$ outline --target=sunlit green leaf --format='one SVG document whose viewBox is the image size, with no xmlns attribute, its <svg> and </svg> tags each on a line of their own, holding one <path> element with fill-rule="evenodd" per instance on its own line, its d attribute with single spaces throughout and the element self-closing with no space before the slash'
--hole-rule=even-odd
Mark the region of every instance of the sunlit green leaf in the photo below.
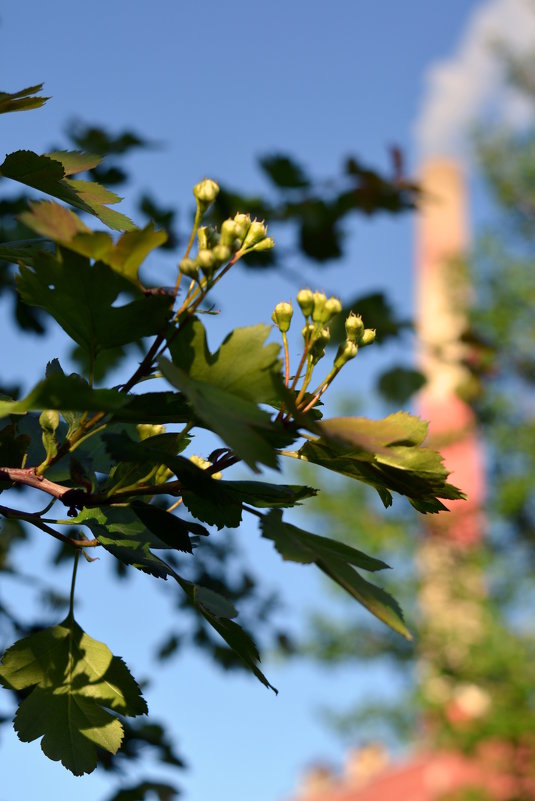
<svg viewBox="0 0 535 801">
<path fill-rule="evenodd" d="M 377 490 L 386 507 L 392 503 L 391 491 L 407 496 L 413 506 L 422 512 L 438 512 L 446 508 L 439 499 L 457 499 L 466 497 L 461 491 L 446 481 L 448 473 L 438 452 L 421 446 L 427 431 L 427 423 L 405 413 L 399 412 L 382 420 L 375 421 L 364 418 L 335 418 L 317 423 L 314 430 L 321 435 L 318 440 L 306 442 L 299 451 L 300 457 L 347 476 L 371 485 Z"/>
<path fill-rule="evenodd" d="M 128 217 L 107 207 L 108 205 L 117 203 L 121 198 L 95 183 L 65 178 L 66 174 L 61 160 L 47 156 L 41 156 L 29 150 L 21 150 L 7 155 L 0 167 L 0 175 L 19 182 L 57 198 L 83 211 L 96 216 L 113 230 L 130 230 L 135 226 Z"/>
<path fill-rule="evenodd" d="M 115 754 L 122 743 L 123 731 L 120 720 L 107 710 L 126 716 L 134 716 L 147 713 L 147 707 L 138 686 L 121 659 L 113 655 L 106 645 L 90 638 L 73 619 L 67 618 L 63 623 L 20 640 L 4 654 L 0 667 L 0 681 L 4 687 L 17 690 L 34 688 L 19 706 L 14 723 L 19 738 L 26 743 L 42 737 L 41 748 L 50 759 L 59 761 L 76 776 L 91 772 L 97 765 L 97 747 Z"/>
</svg>

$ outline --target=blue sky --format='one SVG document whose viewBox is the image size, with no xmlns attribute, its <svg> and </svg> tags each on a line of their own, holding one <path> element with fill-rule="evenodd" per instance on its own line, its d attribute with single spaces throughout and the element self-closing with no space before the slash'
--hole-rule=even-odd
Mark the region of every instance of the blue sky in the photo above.
<svg viewBox="0 0 535 801">
<path fill-rule="evenodd" d="M 273 0 L 268 6 L 162 0 L 134 5 L 121 0 L 83 5 L 52 0 L 30 4 L 5 0 L 0 17 L 0 63 L 2 89 L 12 91 L 43 80 L 52 99 L 41 111 L 6 116 L 2 121 L 1 155 L 24 146 L 39 151 L 61 141 L 66 120 L 74 118 L 103 123 L 113 130 L 131 127 L 163 146 L 129 158 L 139 187 L 152 187 L 156 197 L 186 212 L 191 206 L 191 186 L 205 174 L 249 192 L 266 187 L 254 165 L 258 155 L 280 151 L 294 154 L 316 177 L 335 174 L 345 155 L 352 153 L 379 167 L 387 167 L 387 146 L 396 142 L 407 152 L 409 169 L 416 169 L 418 154 L 412 132 L 422 109 L 430 66 L 455 52 L 473 12 L 493 3 L 373 0 L 333 0 L 329 4 Z M 172 777 L 183 787 L 187 801 L 277 801 L 292 794 L 301 768 L 317 757 L 341 763 L 344 745 L 321 724 L 315 710 L 378 689 L 377 679 L 356 668 L 327 672 L 312 665 L 265 663 L 264 668 L 281 693 L 276 698 L 253 679 L 219 672 L 199 656 L 189 655 L 154 673 L 149 653 L 156 640 L 154 620 L 172 614 L 171 587 L 152 587 L 147 576 L 138 575 L 128 585 L 114 586 L 104 558 L 99 565 L 81 571 L 79 619 L 90 635 L 106 642 L 129 663 L 135 675 L 154 678 L 146 693 L 153 716 L 166 718 L 191 769 Z M 400 311 L 412 304 L 412 223 L 409 217 L 358 222 L 349 232 L 350 258 L 341 266 L 304 275 L 304 284 L 331 290 L 342 284 L 356 292 L 387 286 Z M 23 745 L 7 730 L 1 742 L 3 771 L 0 801 L 39 797 L 103 799 L 109 790 L 108 778 L 97 773 L 80 781 L 42 757 L 38 744 Z M 283 276 L 269 279 L 236 271 L 220 294 L 227 316 L 215 322 L 216 338 L 235 326 L 269 320 L 273 304 L 295 292 Z M 249 548 L 251 564 L 274 586 L 283 586 L 289 614 L 295 627 L 309 604 L 325 589 L 311 570 L 283 564 L 265 543 Z M 46 360 L 63 352 L 59 334 L 44 342 L 10 333 L 6 307 L 1 305 L 3 342 L 2 379 L 6 383 L 22 375 L 38 380 Z M 42 543 L 37 540 L 25 567 L 28 574 L 38 575 Z M 7 593 L 25 608 L 28 594 L 5 584 Z M 244 543 L 257 538 L 253 528 L 240 535 Z M 345 392 L 357 390 L 358 379 L 346 380 Z"/>
</svg>

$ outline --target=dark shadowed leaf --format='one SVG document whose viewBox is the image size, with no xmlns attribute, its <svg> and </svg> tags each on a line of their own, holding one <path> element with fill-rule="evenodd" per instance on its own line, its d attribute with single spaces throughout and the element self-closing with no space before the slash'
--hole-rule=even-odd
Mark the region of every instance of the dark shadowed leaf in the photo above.
<svg viewBox="0 0 535 801">
<path fill-rule="evenodd" d="M 259 160 L 259 164 L 262 169 L 277 187 L 286 188 L 302 188 L 310 186 L 310 182 L 301 166 L 288 156 L 280 155 L 265 156 Z"/>
<path fill-rule="evenodd" d="M 39 84 L 34 86 L 28 87 L 19 91 L 14 93 L 0 92 L 0 114 L 5 113 L 35 109 L 41 107 L 50 98 L 39 96 L 35 96 L 43 89 L 43 84 Z"/>
<path fill-rule="evenodd" d="M 43 254 L 35 257 L 32 267 L 22 266 L 17 281 L 18 291 L 25 302 L 44 309 L 52 315 L 69 336 L 89 353 L 95 356 L 103 349 L 119 346 L 143 337 L 156 334 L 164 327 L 170 315 L 169 298 L 158 296 L 145 296 L 134 288 L 131 282 L 119 275 L 101 261 L 91 265 L 88 259 L 64 249 L 58 256 Z M 134 295 L 135 299 L 118 307 L 112 305 L 123 292 Z"/>
<path fill-rule="evenodd" d="M 380 588 L 364 580 L 353 566 L 372 571 L 388 567 L 386 564 L 344 544 L 327 538 L 312 534 L 282 521 L 282 513 L 278 510 L 273 510 L 262 518 L 261 525 L 263 536 L 273 541 L 277 549 L 284 559 L 300 563 L 315 563 L 319 568 L 376 616 L 397 632 L 411 640 L 411 635 L 404 623 L 402 613 L 397 602 Z"/>
</svg>

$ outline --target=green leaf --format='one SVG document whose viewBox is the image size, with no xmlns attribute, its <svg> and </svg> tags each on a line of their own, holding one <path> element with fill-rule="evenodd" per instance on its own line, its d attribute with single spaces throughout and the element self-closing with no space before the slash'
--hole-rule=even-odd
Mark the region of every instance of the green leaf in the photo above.
<svg viewBox="0 0 535 801">
<path fill-rule="evenodd" d="M 363 579 L 353 566 L 372 571 L 383 569 L 389 566 L 384 563 L 342 543 L 304 531 L 297 527 L 282 521 L 282 513 L 278 510 L 273 510 L 262 518 L 261 525 L 263 537 L 271 539 L 284 559 L 300 563 L 314 563 L 327 575 L 387 625 L 408 639 L 413 639 L 404 623 L 402 613 L 396 601 L 381 589 Z"/>
<path fill-rule="evenodd" d="M 52 409 L 78 411 L 100 411 L 111 412 L 119 410 L 128 405 L 130 397 L 113 389 L 91 389 L 85 380 L 75 374 L 68 376 L 54 373 L 36 385 L 26 397 L 20 401 L 0 400 L 0 417 L 12 414 L 23 414 L 30 410 Z"/>
<path fill-rule="evenodd" d="M 129 717 L 147 713 L 147 707 L 137 684 L 121 659 L 113 655 L 106 645 L 89 637 L 71 617 L 60 624 L 20 640 L 5 652 L 0 667 L 0 681 L 4 687 L 18 691 L 33 687 L 31 692 L 21 703 L 15 716 L 14 725 L 20 740 L 29 742 L 42 737 L 41 748 L 50 759 L 59 761 L 76 776 L 92 772 L 97 764 L 97 746 L 115 755 L 122 742 L 123 728 L 118 718 L 107 710 Z"/>
<path fill-rule="evenodd" d="M 247 503 L 258 508 L 270 508 L 279 507 L 286 508 L 298 505 L 301 500 L 317 495 L 318 491 L 313 488 L 301 485 L 272 484 L 265 482 L 243 481 L 223 481 L 224 488 L 243 503 Z"/>
<path fill-rule="evenodd" d="M 52 239 L 59 244 L 81 255 L 103 262 L 134 284 L 138 285 L 138 271 L 141 264 L 148 254 L 167 240 L 167 234 L 162 231 L 156 231 L 151 223 L 143 229 L 134 229 L 123 234 L 115 244 L 109 233 L 92 231 L 70 210 L 54 202 L 43 201 L 30 203 L 29 210 L 19 216 L 20 221 L 29 228 L 42 236 Z"/>
<path fill-rule="evenodd" d="M 258 667 L 259 655 L 252 638 L 237 623 L 227 618 L 235 616 L 235 608 L 227 600 L 213 592 L 187 581 L 162 560 L 151 553 L 151 548 L 164 548 L 168 546 L 152 533 L 142 530 L 141 522 L 128 507 L 108 507 L 104 509 L 85 509 L 75 518 L 69 519 L 68 523 L 87 525 L 106 549 L 120 560 L 154 576 L 166 579 L 169 575 L 174 578 L 185 594 L 188 600 L 216 631 L 243 662 L 265 686 L 275 690 Z"/>
<path fill-rule="evenodd" d="M 102 156 L 96 154 L 86 153 L 79 151 L 55 151 L 44 154 L 54 160 L 59 161 L 62 165 L 66 176 L 83 172 L 90 170 L 100 164 L 102 160 Z"/>
<path fill-rule="evenodd" d="M 115 458 L 143 464 L 164 464 L 173 471 L 182 484 L 181 494 L 184 504 L 190 513 L 199 520 L 218 527 L 237 527 L 241 521 L 241 503 L 236 494 L 226 489 L 227 482 L 215 480 L 188 459 L 163 450 L 160 446 L 161 437 L 152 437 L 140 443 L 135 442 L 125 435 L 110 435 L 104 434 L 103 438 L 109 451 Z"/>
<path fill-rule="evenodd" d="M 103 547 L 120 561 L 136 568 L 155 577 L 166 580 L 169 575 L 174 575 L 172 568 L 163 560 L 152 553 L 150 549 L 168 549 L 168 545 L 146 527 L 132 509 L 126 506 L 119 506 L 94 509 L 84 509 L 77 517 L 71 518 L 69 522 L 88 526 Z"/>
<path fill-rule="evenodd" d="M 192 522 L 187 521 L 173 514 L 152 505 L 137 501 L 132 503 L 131 507 L 144 525 L 170 548 L 189 553 L 194 552 L 189 534 L 207 536 L 208 532 L 204 527 Z"/>
<path fill-rule="evenodd" d="M 377 385 L 380 393 L 389 401 L 393 403 L 405 404 L 410 400 L 411 396 L 422 388 L 426 382 L 425 376 L 419 371 L 403 367 L 396 367 L 385 371 L 380 375 Z"/>
<path fill-rule="evenodd" d="M 258 161 L 262 169 L 276 186 L 284 189 L 303 188 L 310 186 L 310 182 L 301 166 L 287 156 L 283 155 L 265 156 Z"/>
<path fill-rule="evenodd" d="M 375 487 L 386 507 L 391 504 L 393 491 L 406 496 L 414 507 L 424 513 L 441 511 L 447 509 L 439 499 L 458 499 L 466 497 L 459 489 L 446 482 L 448 473 L 444 467 L 441 455 L 437 452 L 421 446 L 427 432 L 427 423 L 406 413 L 399 412 L 377 422 L 364 418 L 335 418 L 317 423 L 314 427 L 315 432 L 320 434 L 319 440 L 306 442 L 299 451 L 299 457 Z"/>
<path fill-rule="evenodd" d="M 118 203 L 121 198 L 95 183 L 65 178 L 66 173 L 61 160 L 49 156 L 39 155 L 29 150 L 21 150 L 7 155 L 0 167 L 0 175 L 41 191 L 65 202 L 80 210 L 96 216 L 109 227 L 116 230 L 131 230 L 134 226 L 131 220 L 123 214 L 108 208 L 108 205 Z"/>
<path fill-rule="evenodd" d="M 281 427 L 272 423 L 271 416 L 252 402 L 206 382 L 192 379 L 182 370 L 162 356 L 158 362 L 162 372 L 171 384 L 181 390 L 188 399 L 195 417 L 207 428 L 217 433 L 228 446 L 257 473 L 259 462 L 276 469 L 278 468 L 277 448 L 285 447 L 295 438 Z"/>
<path fill-rule="evenodd" d="M 130 343 L 142 337 L 154 335 L 163 329 L 170 315 L 170 298 L 158 296 L 146 296 L 135 290 L 131 283 L 99 261 L 92 266 L 87 259 L 68 251 L 63 251 L 56 256 L 42 253 L 34 258 L 33 267 L 23 266 L 17 279 L 18 290 L 23 300 L 30 305 L 41 307 L 54 317 L 59 324 L 73 340 L 95 357 L 101 350 Z M 118 307 L 112 305 L 123 292 L 134 293 L 135 299 Z"/>
<path fill-rule="evenodd" d="M 275 343 L 265 344 L 271 328 L 263 324 L 236 329 L 227 336 L 217 351 L 212 354 L 208 348 L 205 328 L 198 319 L 193 319 L 172 342 L 170 348 L 173 364 L 188 374 L 191 379 L 212 385 L 240 398 L 259 403 L 268 403 L 285 398 L 281 373 L 280 346 Z"/>
<path fill-rule="evenodd" d="M 44 97 L 36 97 L 35 95 L 42 90 L 44 84 L 39 84 L 34 86 L 28 87 L 17 92 L 13 93 L 0 92 L 0 114 L 18 111 L 30 110 L 41 107 L 50 98 Z"/>
<path fill-rule="evenodd" d="M 123 787 L 116 793 L 106 799 L 106 801 L 144 801 L 148 798 L 157 797 L 158 801 L 172 801 L 178 797 L 179 791 L 173 786 L 159 782 L 147 781 L 143 781 L 129 787 Z"/>
</svg>

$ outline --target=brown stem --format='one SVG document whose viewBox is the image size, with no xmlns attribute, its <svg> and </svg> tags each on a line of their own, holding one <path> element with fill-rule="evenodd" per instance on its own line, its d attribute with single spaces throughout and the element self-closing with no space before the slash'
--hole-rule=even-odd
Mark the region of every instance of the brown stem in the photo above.
<svg viewBox="0 0 535 801">
<path fill-rule="evenodd" d="M 100 544 L 97 539 L 89 540 L 85 539 L 77 540 L 67 537 L 54 529 L 42 521 L 36 513 L 28 513 L 4 506 L 0 506 L 0 513 L 7 518 L 15 518 L 20 519 L 31 524 L 59 540 L 75 547 L 95 547 Z"/>
</svg>

